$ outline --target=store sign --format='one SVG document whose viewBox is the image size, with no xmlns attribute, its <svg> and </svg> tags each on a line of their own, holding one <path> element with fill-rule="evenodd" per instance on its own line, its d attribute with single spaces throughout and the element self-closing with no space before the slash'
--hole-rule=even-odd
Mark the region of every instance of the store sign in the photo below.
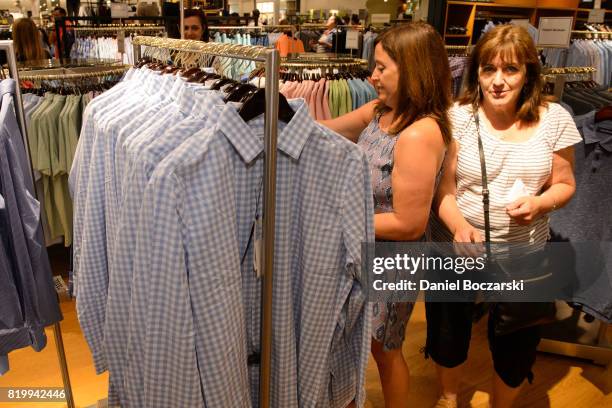
<svg viewBox="0 0 612 408">
<path fill-rule="evenodd" d="M 539 30 L 537 46 L 541 47 L 562 48 L 568 48 L 570 42 L 571 32 L 573 25 L 573 17 L 541 17 L 539 21 Z"/>
<path fill-rule="evenodd" d="M 347 30 L 346 35 L 346 43 L 345 47 L 348 49 L 359 49 L 359 32 L 356 30 Z"/>
<path fill-rule="evenodd" d="M 606 10 L 604 9 L 594 9 L 589 12 L 588 21 L 588 23 L 604 23 L 605 19 L 605 14 Z"/>
<path fill-rule="evenodd" d="M 371 17 L 371 23 L 374 24 L 389 23 L 391 19 L 391 15 L 389 14 L 372 14 Z"/>
</svg>

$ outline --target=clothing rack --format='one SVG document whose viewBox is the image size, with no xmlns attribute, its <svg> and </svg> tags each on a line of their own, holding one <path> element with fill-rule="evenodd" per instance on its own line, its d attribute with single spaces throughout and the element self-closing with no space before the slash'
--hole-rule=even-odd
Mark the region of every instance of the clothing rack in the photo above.
<svg viewBox="0 0 612 408">
<path fill-rule="evenodd" d="M 280 65 L 281 68 L 296 69 L 312 69 L 321 68 L 324 70 L 323 75 L 329 70 L 336 68 L 344 70 L 351 69 L 367 68 L 368 62 L 367 60 L 354 58 L 290 58 L 288 59 L 283 59 Z"/>
<path fill-rule="evenodd" d="M 596 68 L 592 67 L 565 67 L 563 68 L 549 68 L 544 71 L 542 75 L 545 82 L 554 84 L 553 89 L 553 95 L 557 100 L 561 100 L 566 82 L 585 81 L 589 81 L 593 79 L 593 73 L 596 72 Z"/>
<path fill-rule="evenodd" d="M 146 26 L 132 25 L 113 25 L 105 27 L 93 26 L 89 27 L 85 26 L 77 26 L 70 29 L 76 32 L 82 31 L 85 32 L 112 32 L 116 33 L 120 31 L 134 32 L 151 31 L 165 31 L 165 26 L 145 25 Z"/>
<path fill-rule="evenodd" d="M 298 29 L 304 28 L 307 29 L 316 29 L 327 28 L 327 24 L 306 23 L 302 23 L 304 24 L 298 24 Z M 337 25 L 333 28 L 345 28 L 352 29 L 360 31 L 362 31 L 366 28 L 362 25 Z"/>
<path fill-rule="evenodd" d="M 262 243 L 263 247 L 262 268 L 262 296 L 261 300 L 262 314 L 261 324 L 260 377 L 260 407 L 266 408 L 270 407 L 270 391 L 272 340 L 272 303 L 275 220 L 276 174 L 276 163 L 279 105 L 279 72 L 280 60 L 278 50 L 257 46 L 247 46 L 230 44 L 205 43 L 198 41 L 138 36 L 133 39 L 134 55 L 136 61 L 141 57 L 141 46 L 163 49 L 188 54 L 214 56 L 225 58 L 246 60 L 264 63 L 267 77 L 265 92 L 266 107 L 264 117 L 264 169 L 263 188 L 264 192 L 263 207 L 263 228 Z"/>
<path fill-rule="evenodd" d="M 176 17 L 170 16 L 138 16 L 115 19 L 120 21 L 118 25 L 112 23 L 113 19 L 108 17 L 94 16 L 92 17 L 87 16 L 83 17 L 63 17 L 55 20 L 55 30 L 58 41 L 59 54 L 63 56 L 64 45 L 60 35 L 61 31 L 66 32 L 67 28 L 66 21 L 78 23 L 80 21 L 88 22 L 91 30 L 91 26 L 103 28 L 121 26 L 133 26 L 136 24 L 124 24 L 123 21 L 139 21 L 164 22 L 177 21 Z M 76 29 L 79 25 L 73 25 L 69 27 L 71 31 Z M 183 24 L 180 24 L 181 34 L 182 36 L 183 28 Z M 182 16 L 182 7 L 181 9 L 181 18 Z M 182 17 L 180 21 L 182 22 Z"/>
<path fill-rule="evenodd" d="M 61 328 L 59 322 L 55 322 L 53 326 L 54 336 L 66 398 L 68 408 L 75 408 L 69 375 Z M 29 147 L 23 102 L 20 87 L 16 85 L 15 90 L 15 108 L 19 125 L 27 155 L 28 161 L 30 165 L 30 176 L 35 186 L 35 180 L 32 165 L 31 153 Z M 18 85 L 19 81 L 19 75 L 13 42 L 12 40 L 4 40 L 0 42 L 0 50 L 6 51 L 10 76 L 15 80 Z"/>
<path fill-rule="evenodd" d="M 26 73 L 21 75 L 19 79 L 33 81 L 70 80 L 88 78 L 93 78 L 109 76 L 116 76 L 124 74 L 129 68 L 128 64 L 121 66 L 114 66 L 90 69 L 84 69 L 84 70 L 64 68 L 44 70 L 32 71 L 34 74 Z"/>
<path fill-rule="evenodd" d="M 471 50 L 471 46 L 463 45 L 445 45 L 445 48 L 450 57 L 451 54 L 455 56 L 460 55 L 467 56 L 470 54 Z"/>
<path fill-rule="evenodd" d="M 538 348 L 541 351 L 565 356 L 582 358 L 591 360 L 596 364 L 600 364 L 604 365 L 612 361 L 612 348 L 606 338 L 608 326 L 605 322 L 600 321 L 597 330 L 596 341 L 592 344 L 584 344 L 576 342 L 557 340 L 543 337 Z M 593 67 L 564 67 L 562 68 L 551 68 L 545 69 L 542 75 L 543 79 L 548 83 L 554 83 L 553 94 L 557 100 L 561 100 L 566 83 L 570 82 L 585 81 L 593 81 L 593 75 L 597 70 Z"/>
<path fill-rule="evenodd" d="M 224 30 L 245 30 L 262 31 L 266 31 L 270 29 L 290 29 L 295 30 L 296 26 L 294 25 L 266 25 L 264 26 L 208 26 L 209 30 L 213 31 Z"/>
<path fill-rule="evenodd" d="M 612 39 L 612 32 L 606 31 L 588 31 L 590 30 L 583 31 L 579 30 L 575 30 L 571 32 L 571 39 L 577 38 L 594 39 Z"/>
</svg>

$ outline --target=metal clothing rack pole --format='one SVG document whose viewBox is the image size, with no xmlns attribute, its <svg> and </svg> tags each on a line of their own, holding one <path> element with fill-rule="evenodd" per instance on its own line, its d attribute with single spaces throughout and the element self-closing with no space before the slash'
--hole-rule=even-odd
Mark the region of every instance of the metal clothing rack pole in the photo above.
<svg viewBox="0 0 612 408">
<path fill-rule="evenodd" d="M 267 25 L 263 26 L 208 26 L 209 30 L 255 30 L 264 31 L 270 29 L 281 29 L 286 28 L 295 29 L 297 25 Z"/>
<path fill-rule="evenodd" d="M 101 69 L 89 71 L 81 72 L 64 68 L 32 71 L 32 74 L 28 73 L 21 75 L 21 79 L 25 80 L 34 81 L 68 80 L 88 78 L 93 78 L 109 76 L 116 76 L 121 75 L 129 69 L 129 66 L 114 67 L 109 67 Z"/>
<path fill-rule="evenodd" d="M 86 27 L 80 26 L 71 28 L 72 31 L 79 32 L 79 31 L 86 32 L 103 32 L 134 31 L 158 31 L 165 30 L 165 26 L 135 26 L 127 25 L 125 26 L 97 27 Z"/>
<path fill-rule="evenodd" d="M 179 20 L 180 27 L 180 38 L 183 39 L 184 39 L 184 0 L 180 0 L 179 3 L 179 7 L 180 13 L 179 11 L 180 21 Z"/>
<path fill-rule="evenodd" d="M 262 286 L 261 307 L 262 311 L 261 324 L 260 377 L 259 404 L 261 408 L 270 408 L 271 361 L 272 349 L 272 308 L 275 234 L 276 180 L 276 162 L 278 127 L 279 101 L 279 76 L 280 60 L 278 50 L 257 46 L 251 46 L 233 45 L 228 48 L 226 44 L 208 43 L 197 41 L 138 36 L 134 38 L 133 43 L 135 60 L 140 59 L 142 45 L 179 51 L 198 53 L 228 58 L 241 59 L 265 63 L 266 79 L 265 96 L 266 106 L 264 120 L 264 188 L 263 211 L 263 233 Z"/>
<path fill-rule="evenodd" d="M 30 167 L 30 176 L 35 186 L 35 181 L 31 159 L 31 153 L 29 147 L 25 117 L 23 106 L 23 101 L 19 83 L 19 77 L 13 41 L 9 40 L 4 40 L 0 42 L 0 50 L 6 51 L 10 77 L 16 81 L 15 92 L 16 105 L 15 108 L 19 125 L 27 155 L 28 160 Z M 53 326 L 54 337 L 63 381 L 67 404 L 68 408 L 75 408 L 69 375 L 60 324 L 57 321 Z"/>
<path fill-rule="evenodd" d="M 612 32 L 606 31 L 592 31 L 586 30 L 582 31 L 578 30 L 574 30 L 572 31 L 571 32 L 571 38 L 573 39 L 577 38 L 592 39 L 606 38 L 608 39 L 612 38 Z"/>
</svg>

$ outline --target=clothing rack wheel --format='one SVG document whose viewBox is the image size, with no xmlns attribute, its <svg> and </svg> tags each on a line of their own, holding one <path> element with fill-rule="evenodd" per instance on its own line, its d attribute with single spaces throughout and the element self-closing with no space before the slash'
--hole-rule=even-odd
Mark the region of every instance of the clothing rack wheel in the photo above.
<svg viewBox="0 0 612 408">
<path fill-rule="evenodd" d="M 27 134 L 27 129 L 21 92 L 19 85 L 19 78 L 13 42 L 12 40 L 4 40 L 0 42 L 0 50 L 4 50 L 7 55 L 9 70 L 12 79 L 16 80 L 15 93 L 15 108 L 20 129 L 24 143 L 30 168 L 30 176 L 35 186 L 35 182 Z M 55 341 L 66 398 L 68 408 L 75 408 L 67 364 L 60 323 L 58 322 L 53 325 L 53 329 Z"/>
</svg>

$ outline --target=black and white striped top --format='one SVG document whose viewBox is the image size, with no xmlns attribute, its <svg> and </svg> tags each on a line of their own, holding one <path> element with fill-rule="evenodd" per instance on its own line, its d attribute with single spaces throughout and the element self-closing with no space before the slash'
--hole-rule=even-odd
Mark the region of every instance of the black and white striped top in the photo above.
<svg viewBox="0 0 612 408">
<path fill-rule="evenodd" d="M 547 241 L 549 234 L 547 216 L 541 217 L 528 226 L 520 226 L 507 215 L 505 207 L 513 201 L 507 196 L 517 179 L 521 178 L 529 195 L 538 195 L 551 173 L 553 152 L 575 144 L 582 140 L 571 115 L 559 104 L 550 102 L 533 136 L 525 142 L 508 142 L 491 135 L 480 120 L 480 133 L 484 147 L 490 196 L 491 241 L 502 243 L 526 243 L 540 245 Z M 484 238 L 484 217 L 482 199 L 482 181 L 476 129 L 471 106 L 455 104 L 449 111 L 453 135 L 459 146 L 457 168 L 457 204 L 467 221 L 480 230 Z M 452 240 L 450 234 L 434 216 L 430 226 L 433 241 L 445 241 Z"/>
</svg>

